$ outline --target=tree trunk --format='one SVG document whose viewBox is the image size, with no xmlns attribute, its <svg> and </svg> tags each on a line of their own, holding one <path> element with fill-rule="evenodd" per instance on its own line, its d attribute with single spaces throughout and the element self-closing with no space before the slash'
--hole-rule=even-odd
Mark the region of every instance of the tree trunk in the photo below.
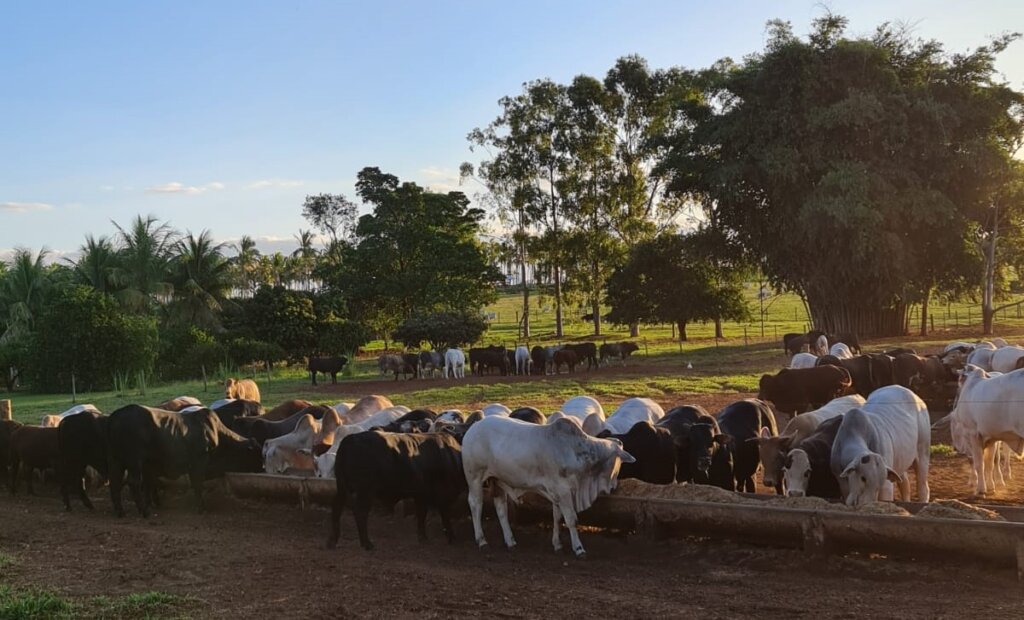
<svg viewBox="0 0 1024 620">
<path fill-rule="evenodd" d="M 920 336 L 924 337 L 928 335 L 929 304 L 931 291 L 930 286 L 925 292 L 923 299 L 922 298 L 921 311 Z"/>
<path fill-rule="evenodd" d="M 640 332 L 639 323 L 633 323 L 629 325 L 630 329 L 630 338 L 636 338 L 640 336 Z"/>
<path fill-rule="evenodd" d="M 863 338 L 868 337 L 901 336 L 906 334 L 908 322 L 907 321 L 909 306 L 903 303 L 888 307 L 860 306 L 838 300 L 831 294 L 817 295 L 809 292 L 807 301 L 811 319 L 815 328 L 832 334 L 849 333 Z"/>
<path fill-rule="evenodd" d="M 525 260 L 521 262 L 521 270 L 523 301 L 522 330 L 523 338 L 529 339 L 531 335 L 530 331 L 529 308 L 529 288 L 526 279 L 526 265 Z"/>
<path fill-rule="evenodd" d="M 592 307 L 594 330 L 594 336 L 601 336 L 601 326 L 600 303 L 599 298 L 595 297 L 592 301 Z"/>
<path fill-rule="evenodd" d="M 722 329 L 722 323 L 721 318 L 716 317 L 714 322 L 715 328 L 715 339 L 723 339 L 724 337 Z"/>
<path fill-rule="evenodd" d="M 983 330 L 983 335 L 991 335 L 993 330 L 994 306 L 995 257 L 998 229 L 998 207 L 994 206 L 992 231 L 985 243 L 984 252 L 984 274 L 982 308 Z"/>
<path fill-rule="evenodd" d="M 555 275 L 555 292 L 556 314 L 555 318 L 556 322 L 555 331 L 555 335 L 558 339 L 563 337 L 563 329 L 562 306 L 560 272 L 559 266 L 556 263 L 554 277 Z"/>
<path fill-rule="evenodd" d="M 678 338 L 680 342 L 685 342 L 688 340 L 686 330 L 687 321 L 676 321 L 677 328 Z"/>
</svg>

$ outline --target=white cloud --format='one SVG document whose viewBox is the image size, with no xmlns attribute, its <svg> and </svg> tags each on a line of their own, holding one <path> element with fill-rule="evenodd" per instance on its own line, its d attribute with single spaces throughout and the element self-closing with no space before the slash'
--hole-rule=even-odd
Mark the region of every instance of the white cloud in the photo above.
<svg viewBox="0 0 1024 620">
<path fill-rule="evenodd" d="M 103 185 L 99 187 L 99 190 L 105 192 L 111 192 L 115 190 L 115 186 L 111 185 Z"/>
<path fill-rule="evenodd" d="M 144 190 L 148 193 L 169 194 L 197 194 L 205 192 L 209 190 L 219 191 L 224 189 L 225 185 L 220 182 L 212 182 L 199 186 L 187 186 L 180 182 L 171 182 L 163 184 L 149 187 Z"/>
<path fill-rule="evenodd" d="M 48 211 L 53 209 L 52 205 L 46 203 L 34 202 L 4 202 L 0 204 L 0 211 L 18 213 L 25 213 L 35 211 Z"/>
<path fill-rule="evenodd" d="M 68 251 L 47 249 L 47 254 L 44 260 L 44 264 L 53 264 L 58 262 L 71 261 L 76 261 L 79 255 L 79 250 Z M 9 262 L 14 256 L 18 248 L 0 248 L 0 262 Z M 38 248 L 32 248 L 33 256 L 38 252 Z"/>
<path fill-rule="evenodd" d="M 271 255 L 277 252 L 288 255 L 298 248 L 298 242 L 294 236 L 261 235 L 252 237 L 256 244 L 257 250 L 262 254 L 267 255 Z M 235 254 L 235 249 L 241 238 L 237 237 L 217 239 L 217 242 L 228 245 L 226 253 L 230 255 Z M 323 235 L 314 233 L 313 242 L 318 249 L 323 248 L 326 244 L 327 238 Z"/>
<path fill-rule="evenodd" d="M 246 185 L 246 189 L 255 190 L 285 188 L 293 188 L 302 186 L 305 182 L 303 180 L 283 179 L 262 179 Z"/>
<path fill-rule="evenodd" d="M 440 193 L 445 193 L 453 191 L 466 191 L 460 185 L 460 176 L 457 170 L 435 166 L 429 166 L 418 171 L 426 180 L 426 188 L 430 191 Z"/>
</svg>

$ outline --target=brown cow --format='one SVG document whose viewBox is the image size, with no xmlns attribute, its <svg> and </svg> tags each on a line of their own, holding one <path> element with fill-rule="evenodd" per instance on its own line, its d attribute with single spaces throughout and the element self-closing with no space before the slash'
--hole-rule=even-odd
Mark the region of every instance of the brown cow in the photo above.
<svg viewBox="0 0 1024 620">
<path fill-rule="evenodd" d="M 314 405 L 311 402 L 298 399 L 286 400 L 260 417 L 267 421 L 278 421 L 286 419 L 303 410 Z"/>
<path fill-rule="evenodd" d="M 178 397 L 163 402 L 155 406 L 155 408 L 167 411 L 178 412 L 188 407 L 202 405 L 201 401 L 193 397 L 184 396 L 186 397 Z"/>
<path fill-rule="evenodd" d="M 759 399 L 771 401 L 778 412 L 791 413 L 799 413 L 820 407 L 834 398 L 849 393 L 852 387 L 852 380 L 849 372 L 844 368 L 828 365 L 802 369 L 783 369 L 775 375 L 763 375 L 760 380 Z"/>
<path fill-rule="evenodd" d="M 235 399 L 244 399 L 259 402 L 261 401 L 260 392 L 256 382 L 250 379 L 244 379 L 240 380 L 233 378 L 228 378 L 225 383 L 225 397 Z"/>
<path fill-rule="evenodd" d="M 562 349 L 554 353 L 553 360 L 555 368 L 555 374 L 558 374 L 562 365 L 564 364 L 568 366 L 568 372 L 573 373 L 578 362 L 578 356 L 575 351 L 567 349 Z"/>
<path fill-rule="evenodd" d="M 37 469 L 44 471 L 51 468 L 56 470 L 59 464 L 60 456 L 58 428 L 54 427 L 46 428 L 38 426 L 23 425 L 17 428 L 11 433 L 10 442 L 10 463 L 11 467 L 9 487 L 12 494 L 17 493 L 17 480 L 20 467 L 24 467 L 25 477 L 28 493 L 34 496 L 33 479 L 33 471 Z"/>
<path fill-rule="evenodd" d="M 938 385 L 955 378 L 942 362 L 938 356 L 921 356 L 913 354 L 905 353 L 894 357 L 894 377 L 897 384 L 910 389 L 919 394 L 929 387 Z"/>
</svg>

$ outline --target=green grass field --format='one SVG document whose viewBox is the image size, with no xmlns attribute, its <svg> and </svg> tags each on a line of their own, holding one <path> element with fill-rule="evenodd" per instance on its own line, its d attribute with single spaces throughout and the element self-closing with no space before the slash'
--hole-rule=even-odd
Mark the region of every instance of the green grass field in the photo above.
<svg viewBox="0 0 1024 620">
<path fill-rule="evenodd" d="M 688 331 L 689 341 L 681 344 L 673 340 L 669 326 L 643 326 L 638 341 L 642 348 L 628 364 L 641 371 L 598 371 L 520 381 L 499 381 L 492 384 L 459 383 L 440 380 L 416 380 L 412 386 L 402 385 L 394 402 L 411 406 L 471 408 L 491 402 L 502 402 L 511 406 L 532 405 L 551 410 L 570 397 L 586 392 L 612 404 L 636 395 L 671 401 L 675 395 L 755 391 L 760 373 L 773 372 L 786 363 L 778 343 L 783 333 L 804 330 L 807 317 L 797 296 L 789 294 L 766 300 L 765 339 L 760 338 L 760 320 L 745 324 L 728 323 L 724 326 L 725 340 L 715 341 L 712 323 L 692 325 Z M 327 393 L 311 389 L 307 374 L 299 367 L 277 367 L 269 379 L 265 373 L 256 374 L 265 404 L 269 406 L 294 398 L 331 403 L 354 400 L 367 393 L 362 380 L 380 380 L 375 359 L 384 343 L 377 342 L 353 363 L 351 376 L 339 377 L 339 391 Z M 193 395 L 208 403 L 222 396 L 221 377 L 211 378 L 208 384 L 192 381 L 148 386 L 144 395 L 137 390 L 77 394 L 77 403 L 90 402 L 106 413 L 130 403 L 155 404 L 176 396 Z M 977 307 L 962 303 L 948 306 L 949 322 L 945 305 L 933 307 L 937 332 L 924 341 L 910 336 L 865 344 L 869 350 L 904 344 L 919 348 L 935 347 L 956 338 L 978 338 L 980 329 Z M 20 391 L 10 395 L 16 420 L 37 424 L 42 415 L 64 411 L 73 404 L 70 394 L 33 394 Z M 517 343 L 516 309 L 521 307 L 521 296 L 508 294 L 487 310 L 496 314 L 484 342 L 511 346 Z M 597 341 L 627 339 L 629 330 L 606 324 L 605 336 L 592 338 L 592 326 L 577 319 L 581 312 L 566 312 L 565 341 L 592 339 Z M 554 313 L 535 310 L 531 344 L 554 342 Z M 996 318 L 998 335 L 1024 334 L 1024 319 L 1017 318 L 1015 308 Z M 749 290 L 756 311 L 756 287 Z M 376 388 L 388 395 L 390 383 Z M 974 319 L 973 327 L 965 327 L 968 314 Z"/>
</svg>

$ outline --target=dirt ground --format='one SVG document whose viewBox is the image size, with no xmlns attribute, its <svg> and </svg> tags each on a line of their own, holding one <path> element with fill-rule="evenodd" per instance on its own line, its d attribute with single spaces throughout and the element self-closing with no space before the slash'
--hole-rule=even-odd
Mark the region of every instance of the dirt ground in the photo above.
<svg viewBox="0 0 1024 620">
<path fill-rule="evenodd" d="M 0 503 L 0 550 L 14 556 L 14 564 L 3 572 L 2 582 L 13 586 L 56 589 L 70 597 L 112 596 L 155 590 L 191 598 L 183 612 L 189 617 L 423 617 L 580 617 L 598 614 L 610 617 L 866 617 L 959 617 L 1017 610 L 1024 596 L 1012 570 L 864 556 L 811 559 L 796 551 L 695 539 L 654 542 L 637 536 L 591 530 L 582 533 L 589 557 L 582 561 L 550 550 L 550 532 L 535 526 L 517 526 L 518 549 L 511 553 L 502 548 L 496 522 L 485 523 L 493 551 L 481 553 L 472 541 L 472 525 L 465 519 L 456 520 L 457 543 L 445 545 L 435 516 L 428 521 L 429 543 L 416 543 L 413 518 L 373 515 L 370 524 L 377 550 L 367 553 L 358 547 L 350 514 L 343 516 L 343 537 L 336 551 L 323 549 L 329 514 L 324 510 L 237 501 L 214 491 L 209 514 L 196 514 L 187 496 L 171 497 L 170 506 L 146 522 L 133 515 L 119 521 L 110 515 L 108 498 L 97 492 L 97 512 L 63 513 L 55 496 L 4 498 Z"/>
</svg>

